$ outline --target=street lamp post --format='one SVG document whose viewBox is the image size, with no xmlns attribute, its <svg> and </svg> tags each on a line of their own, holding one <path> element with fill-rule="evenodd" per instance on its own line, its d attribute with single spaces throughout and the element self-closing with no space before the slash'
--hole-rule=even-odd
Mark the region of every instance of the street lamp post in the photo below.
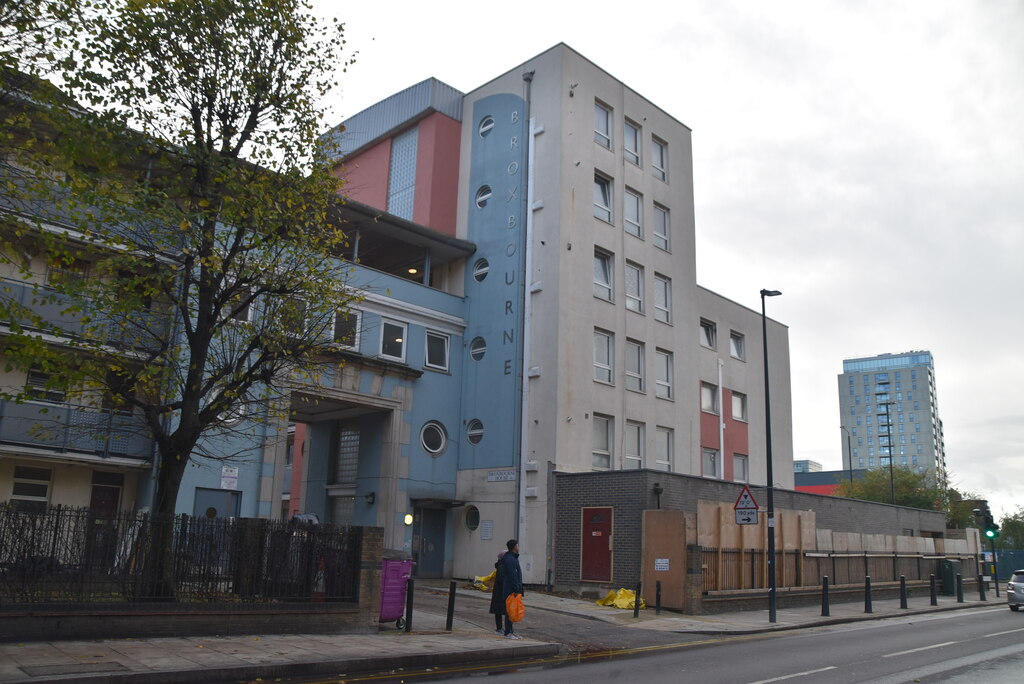
<svg viewBox="0 0 1024 684">
<path fill-rule="evenodd" d="M 893 450 L 892 429 L 890 411 L 891 401 L 884 402 L 887 425 L 887 435 L 889 454 L 889 466 L 891 497 L 891 503 L 895 505 L 894 465 L 893 461 L 894 459 Z"/>
<path fill-rule="evenodd" d="M 851 434 L 849 429 L 841 425 L 840 429 L 846 433 L 847 443 L 847 452 L 849 467 L 849 480 L 851 484 L 854 482 L 852 459 L 852 451 Z"/>
<path fill-rule="evenodd" d="M 776 561 L 775 525 L 774 514 L 774 485 L 771 428 L 770 395 L 767 331 L 765 298 L 782 295 L 781 291 L 761 289 L 763 358 L 766 446 L 767 508 L 767 526 L 769 603 L 769 623 L 777 622 Z"/>
</svg>

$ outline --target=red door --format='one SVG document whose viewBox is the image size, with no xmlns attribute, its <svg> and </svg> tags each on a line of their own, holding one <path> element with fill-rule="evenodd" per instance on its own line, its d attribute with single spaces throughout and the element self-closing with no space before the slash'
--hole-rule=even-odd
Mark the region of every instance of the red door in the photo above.
<svg viewBox="0 0 1024 684">
<path fill-rule="evenodd" d="M 608 582 L 612 581 L 612 553 L 613 549 L 612 526 L 613 509 L 609 507 L 590 507 L 582 509 L 581 550 L 581 581 Z"/>
</svg>

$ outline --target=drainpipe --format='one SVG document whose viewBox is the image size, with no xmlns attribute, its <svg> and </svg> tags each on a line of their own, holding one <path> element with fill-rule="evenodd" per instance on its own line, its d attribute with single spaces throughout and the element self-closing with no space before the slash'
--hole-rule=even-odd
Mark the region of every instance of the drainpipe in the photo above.
<svg viewBox="0 0 1024 684">
<path fill-rule="evenodd" d="M 719 435 L 720 455 L 719 462 L 716 466 L 716 476 L 720 479 L 724 479 L 725 442 L 724 441 L 725 416 L 723 374 L 724 363 L 721 358 L 717 358 L 718 382 L 718 393 L 720 414 L 719 417 Z"/>
<path fill-rule="evenodd" d="M 533 190 L 533 122 L 530 115 L 532 81 L 535 72 L 531 70 L 523 74 L 526 108 L 523 119 L 527 127 L 524 174 L 526 187 L 522 201 L 522 214 L 524 223 L 520 286 L 522 309 L 520 321 L 520 357 L 522 361 L 520 372 L 520 427 L 519 448 L 516 455 L 518 463 L 516 518 L 516 537 L 522 544 L 524 527 L 526 461 L 525 452 L 528 444 L 529 354 L 528 342 L 530 333 L 529 323 L 531 318 L 530 291 L 528 282 L 531 278 L 532 262 L 532 228 L 533 224 L 531 206 Z"/>
</svg>

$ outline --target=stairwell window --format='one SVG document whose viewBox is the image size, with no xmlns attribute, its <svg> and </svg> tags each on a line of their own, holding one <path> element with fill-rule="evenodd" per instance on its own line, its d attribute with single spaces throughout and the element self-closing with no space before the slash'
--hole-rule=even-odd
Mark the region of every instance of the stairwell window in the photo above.
<svg viewBox="0 0 1024 684">
<path fill-rule="evenodd" d="M 625 160 L 637 166 L 641 166 L 641 130 L 639 126 L 628 120 L 624 122 L 624 133 L 623 148 Z"/>
<path fill-rule="evenodd" d="M 643 237 L 643 197 L 638 193 L 627 188 L 625 192 L 624 209 L 624 229 L 627 233 L 635 236 L 641 238 Z"/>
<path fill-rule="evenodd" d="M 608 301 L 613 301 L 613 258 L 611 254 L 599 250 L 595 250 L 594 261 L 594 297 Z"/>
<path fill-rule="evenodd" d="M 672 317 L 671 278 L 658 274 L 654 275 L 654 315 L 656 320 L 665 323 L 672 323 Z"/>
<path fill-rule="evenodd" d="M 594 414 L 592 421 L 593 425 L 592 432 L 592 470 L 607 470 L 611 468 L 613 453 L 613 434 L 614 430 L 613 421 L 611 417 Z"/>
<path fill-rule="evenodd" d="M 644 289 L 644 278 L 643 267 L 633 263 L 627 262 L 625 269 L 625 281 L 626 303 L 627 309 L 639 313 L 643 313 L 644 309 L 643 295 Z"/>
<path fill-rule="evenodd" d="M 670 428 L 662 427 L 659 426 L 656 430 L 655 449 L 655 468 L 669 472 L 672 472 L 674 431 Z"/>
<path fill-rule="evenodd" d="M 655 203 L 654 208 L 652 231 L 652 239 L 653 243 L 656 247 L 665 251 L 670 251 L 670 218 L 669 209 Z"/>
<path fill-rule="evenodd" d="M 604 383 L 612 384 L 614 363 L 614 338 L 612 333 L 600 330 L 595 330 L 593 348 L 593 380 Z"/>
<path fill-rule="evenodd" d="M 667 143 L 656 138 L 652 138 L 652 147 L 651 170 L 654 177 L 667 182 L 667 154 Z"/>
<path fill-rule="evenodd" d="M 665 399 L 673 399 L 673 352 L 657 349 L 655 355 L 655 377 L 656 381 L 655 392 L 657 397 Z"/>
<path fill-rule="evenodd" d="M 624 469 L 642 469 L 644 466 L 644 435 L 645 431 L 643 423 L 631 421 L 627 421 L 625 428 L 624 453 Z"/>
<path fill-rule="evenodd" d="M 644 392 L 644 347 L 643 343 L 633 340 L 626 340 L 625 379 L 625 385 L 626 389 L 637 392 Z"/>
</svg>

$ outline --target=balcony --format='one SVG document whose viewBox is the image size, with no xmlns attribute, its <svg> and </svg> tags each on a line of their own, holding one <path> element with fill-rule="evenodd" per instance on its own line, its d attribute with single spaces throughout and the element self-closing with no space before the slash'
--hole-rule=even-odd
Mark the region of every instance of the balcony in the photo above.
<svg viewBox="0 0 1024 684">
<path fill-rule="evenodd" d="M 95 455 L 102 457 L 119 457 L 148 461 L 152 454 L 152 440 L 141 418 L 126 413 L 72 405 L 35 401 L 20 403 L 0 400 L 0 444 L 21 445 L 63 453 L 77 453 Z"/>
<path fill-rule="evenodd" d="M 33 312 L 42 319 L 42 326 L 36 326 L 34 321 L 24 319 L 18 321 L 23 328 L 31 329 L 39 327 L 41 332 L 59 332 L 78 339 L 89 338 L 115 347 L 135 349 L 158 349 L 158 337 L 162 336 L 167 320 L 166 316 L 152 311 L 145 311 L 130 316 L 122 314 L 116 321 L 111 315 L 96 311 L 69 311 L 71 299 L 43 286 L 11 280 L 2 280 L 0 284 L 0 295 L 10 301 L 13 309 L 19 307 Z"/>
</svg>

